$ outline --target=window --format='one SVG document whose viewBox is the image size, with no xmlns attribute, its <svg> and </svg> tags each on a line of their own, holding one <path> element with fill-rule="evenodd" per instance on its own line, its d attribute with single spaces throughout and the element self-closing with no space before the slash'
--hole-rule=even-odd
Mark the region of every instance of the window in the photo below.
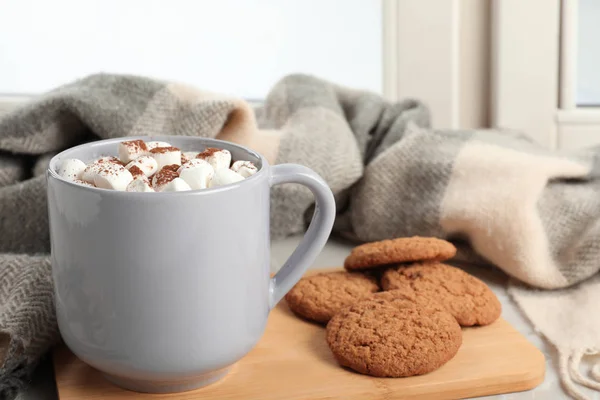
<svg viewBox="0 0 600 400">
<path fill-rule="evenodd" d="M 600 30 L 600 2 L 593 0 L 494 0 L 493 24 L 493 68 L 492 125 L 523 131 L 544 146 L 556 149 L 573 150 L 600 144 L 600 76 L 597 72 L 600 68 L 600 43 L 596 40 Z M 533 26 L 531 16 L 536 16 Z"/>
<path fill-rule="evenodd" d="M 382 93 L 382 4 L 378 1 L 350 0 L 304 0 L 300 1 L 260 0 L 247 1 L 231 0 L 85 0 L 8 0 L 3 3 L 0 15 L 0 94 L 36 94 L 91 73 L 106 72 L 139 74 L 163 79 L 181 81 L 206 89 L 230 94 L 253 100 L 264 98 L 271 86 L 285 74 L 297 72 L 310 73 L 347 85 Z"/>
<path fill-rule="evenodd" d="M 596 106 L 600 105 L 600 60 L 600 43 L 597 38 L 600 37 L 600 3 L 596 0 L 579 0 L 579 5 L 577 15 L 577 23 L 575 28 L 577 32 L 577 46 L 574 50 L 577 59 L 576 78 L 576 104 L 579 106 Z"/>
</svg>

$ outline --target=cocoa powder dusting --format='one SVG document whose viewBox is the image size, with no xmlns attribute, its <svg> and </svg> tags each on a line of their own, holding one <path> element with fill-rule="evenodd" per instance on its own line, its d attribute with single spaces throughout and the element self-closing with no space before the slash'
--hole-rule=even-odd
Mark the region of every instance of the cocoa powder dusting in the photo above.
<svg viewBox="0 0 600 400">
<path fill-rule="evenodd" d="M 211 156 L 215 153 L 221 151 L 221 149 L 209 147 L 210 148 L 207 148 L 202 152 L 197 155 L 196 158 L 203 159 L 205 159 Z"/>
<path fill-rule="evenodd" d="M 103 163 L 111 164 L 115 164 L 121 166 L 125 166 L 125 164 L 121 162 L 118 158 L 114 157 L 109 157 L 106 159 L 101 159 L 96 162 L 99 164 L 105 164 Z"/>
<path fill-rule="evenodd" d="M 147 147 L 146 143 L 142 140 L 132 140 L 134 141 L 129 141 L 123 142 L 124 145 L 129 147 L 130 146 L 136 149 L 137 150 L 147 151 Z"/>
<path fill-rule="evenodd" d="M 172 171 L 177 172 L 180 167 L 179 165 L 175 164 L 171 164 L 163 167 L 163 169 L 167 169 Z"/>
<path fill-rule="evenodd" d="M 129 170 L 133 177 L 143 176 L 144 174 L 144 173 L 139 167 L 134 165 Z"/>
<path fill-rule="evenodd" d="M 150 150 L 150 153 L 156 154 L 160 154 L 169 152 L 180 151 L 180 149 L 175 147 L 171 147 L 173 146 L 169 147 L 157 147 Z"/>
<path fill-rule="evenodd" d="M 166 184 L 170 182 L 179 176 L 176 170 L 180 167 L 175 164 L 165 166 L 159 171 L 155 175 L 153 181 L 155 187 L 159 187 Z"/>
</svg>

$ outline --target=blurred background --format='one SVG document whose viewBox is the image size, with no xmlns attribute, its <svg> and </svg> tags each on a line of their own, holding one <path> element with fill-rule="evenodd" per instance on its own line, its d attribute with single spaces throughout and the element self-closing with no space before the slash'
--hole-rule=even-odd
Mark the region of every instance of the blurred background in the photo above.
<svg viewBox="0 0 600 400">
<path fill-rule="evenodd" d="M 2 0 L 0 16 L 0 114 L 27 98 L 95 72 L 129 73 L 189 83 L 202 88 L 242 97 L 260 103 L 277 80 L 289 73 L 306 72 L 348 86 L 370 90 L 392 100 L 415 96 L 430 105 L 435 128 L 456 128 L 500 127 L 521 130 L 547 147 L 570 149 L 600 143 L 600 112 L 594 107 L 600 103 L 600 43 L 596 38 L 600 31 L 600 1 L 594 0 L 224 0 L 218 1 L 198 0 Z"/>
</svg>

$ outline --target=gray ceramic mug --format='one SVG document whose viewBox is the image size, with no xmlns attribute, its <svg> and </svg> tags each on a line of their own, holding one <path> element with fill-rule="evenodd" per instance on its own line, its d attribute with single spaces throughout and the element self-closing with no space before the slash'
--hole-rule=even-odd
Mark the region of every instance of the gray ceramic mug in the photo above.
<svg viewBox="0 0 600 400">
<path fill-rule="evenodd" d="M 270 166 L 261 155 L 238 145 L 204 138 L 165 136 L 128 138 L 165 141 L 188 151 L 200 151 L 207 147 L 221 147 L 231 151 L 233 158 L 252 161 L 260 168 L 256 174 L 241 182 L 211 189 L 164 193 L 129 193 L 77 185 L 60 178 L 56 172 L 62 160 L 73 157 L 87 161 L 103 155 L 116 155 L 117 145 L 123 138 L 94 142 L 66 150 L 52 159 L 47 174 L 52 263 L 58 324 L 65 343 L 83 361 L 102 372 L 111 382 L 130 390 L 159 393 L 190 390 L 212 383 L 225 375 L 229 367 L 250 351 L 263 335 L 269 312 L 296 283 L 324 246 L 331 231 L 335 212 L 334 198 L 326 183 L 313 171 L 303 166 L 288 164 Z M 315 196 L 316 206 L 312 222 L 299 246 L 275 276 L 270 278 L 270 187 L 283 183 L 299 183 L 309 188 Z"/>
</svg>

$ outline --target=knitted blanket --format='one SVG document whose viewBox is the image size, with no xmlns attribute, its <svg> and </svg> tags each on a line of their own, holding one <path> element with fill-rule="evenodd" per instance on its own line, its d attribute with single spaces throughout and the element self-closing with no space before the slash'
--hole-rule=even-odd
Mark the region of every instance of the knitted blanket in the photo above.
<svg viewBox="0 0 600 400">
<path fill-rule="evenodd" d="M 600 282 L 592 278 L 600 267 L 600 150 L 592 149 L 570 154 L 548 151 L 518 133 L 488 130 L 472 131 L 436 131 L 429 128 L 429 112 L 421 102 L 409 99 L 393 104 L 374 94 L 339 86 L 307 75 L 287 76 L 274 86 L 263 105 L 254 110 L 244 101 L 202 91 L 183 84 L 131 76 L 98 74 L 65 85 L 43 95 L 0 119 L 0 398 L 12 398 L 37 361 L 59 338 L 54 315 L 50 264 L 45 172 L 50 156 L 66 148 L 100 138 L 159 134 L 213 137 L 245 145 L 264 154 L 271 163 L 301 163 L 315 170 L 328 182 L 336 197 L 338 214 L 334 232 L 363 242 L 410 235 L 436 236 L 462 243 L 464 259 L 501 268 L 518 282 L 510 293 L 533 323 L 559 349 L 562 380 L 569 393 L 578 396 L 574 382 L 598 388 L 600 383 L 582 375 L 577 368 L 581 355 L 600 351 L 600 326 L 596 311 Z M 312 212 L 312 196 L 306 188 L 285 184 L 272 189 L 272 236 L 279 237 L 303 232 Z"/>
</svg>

